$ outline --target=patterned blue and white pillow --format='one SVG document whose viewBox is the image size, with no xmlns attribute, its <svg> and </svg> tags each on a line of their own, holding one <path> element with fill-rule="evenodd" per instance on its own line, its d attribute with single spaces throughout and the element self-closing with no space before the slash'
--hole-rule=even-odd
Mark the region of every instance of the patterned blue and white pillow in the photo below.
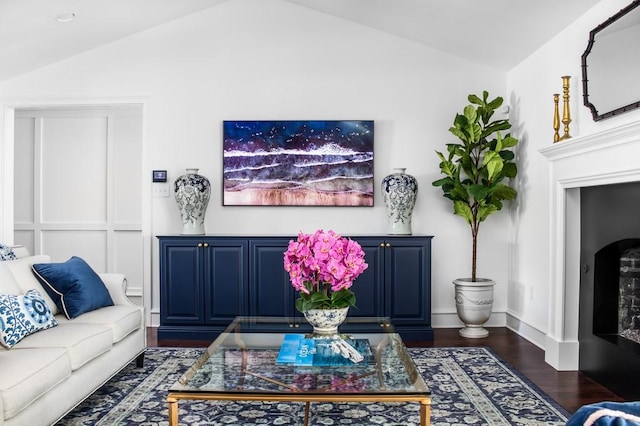
<svg viewBox="0 0 640 426">
<path fill-rule="evenodd" d="M 4 244 L 0 244 L 0 261 L 13 260 L 17 258 L 12 248 Z"/>
<path fill-rule="evenodd" d="M 52 314 L 50 309 L 41 295 L 36 289 L 30 289 L 23 295 L 0 295 L 0 344 L 9 350 L 12 347 L 25 337 L 35 332 L 56 326 L 57 322 Z"/>
</svg>

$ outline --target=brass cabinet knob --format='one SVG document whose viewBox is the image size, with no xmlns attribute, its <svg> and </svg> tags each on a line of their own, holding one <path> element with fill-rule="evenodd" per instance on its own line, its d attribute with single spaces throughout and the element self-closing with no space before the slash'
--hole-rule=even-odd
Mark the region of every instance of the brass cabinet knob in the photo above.
<svg viewBox="0 0 640 426">
<path fill-rule="evenodd" d="M 203 247 L 203 244 L 202 243 L 198 243 L 197 246 L 198 247 Z"/>
<path fill-rule="evenodd" d="M 380 247 L 384 248 L 384 242 L 382 242 L 381 244 L 380 242 Z"/>
<path fill-rule="evenodd" d="M 209 246 L 209 244 L 205 242 L 203 245 L 205 248 Z"/>
<path fill-rule="evenodd" d="M 386 247 L 388 248 L 392 246 L 391 245 L 390 243 L 386 243 Z"/>
</svg>

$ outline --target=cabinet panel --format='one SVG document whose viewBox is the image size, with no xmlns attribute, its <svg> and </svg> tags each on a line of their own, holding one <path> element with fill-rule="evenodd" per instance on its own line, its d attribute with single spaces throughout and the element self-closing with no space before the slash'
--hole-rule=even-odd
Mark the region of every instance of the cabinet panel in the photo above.
<svg viewBox="0 0 640 426">
<path fill-rule="evenodd" d="M 385 264 L 386 286 L 387 290 L 386 299 L 386 312 L 394 324 L 400 325 L 407 324 L 430 324 L 430 285 L 426 285 L 430 282 L 430 253 L 429 246 L 424 243 L 393 239 L 389 240 L 390 246 L 386 252 Z"/>
<path fill-rule="evenodd" d="M 283 266 L 284 254 L 288 246 L 289 238 L 279 238 L 275 239 L 267 239 L 251 240 L 250 244 L 251 262 L 250 260 L 251 282 L 249 293 L 250 308 L 249 313 L 254 316 L 293 316 L 300 315 L 295 309 L 295 302 L 296 294 L 290 283 L 289 277 Z"/>
<path fill-rule="evenodd" d="M 348 311 L 350 316 L 383 316 L 384 308 L 384 278 L 383 274 L 384 268 L 384 249 L 379 246 L 384 241 L 379 238 L 352 238 L 360 244 L 365 254 L 365 260 L 369 267 L 355 280 L 351 290 L 356 294 L 356 304 L 357 308 L 352 308 Z"/>
<path fill-rule="evenodd" d="M 203 283 L 204 293 L 205 323 L 210 324 L 228 325 L 237 315 L 247 315 L 247 300 L 248 286 L 247 271 L 248 245 L 246 240 L 208 240 L 203 240 L 205 245 L 203 252 L 205 257 L 204 266 L 204 278 Z"/>
<path fill-rule="evenodd" d="M 204 324 L 204 311 L 202 303 L 202 288 L 200 284 L 202 277 L 202 258 L 199 254 L 199 250 L 193 241 L 185 240 L 161 241 L 160 272 L 161 304 L 161 323 L 184 324 Z"/>
</svg>

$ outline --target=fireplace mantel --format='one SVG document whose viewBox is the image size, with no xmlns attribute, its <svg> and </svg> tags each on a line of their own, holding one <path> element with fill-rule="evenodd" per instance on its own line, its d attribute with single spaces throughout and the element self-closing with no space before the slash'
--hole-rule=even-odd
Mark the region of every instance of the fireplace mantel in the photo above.
<svg viewBox="0 0 640 426">
<path fill-rule="evenodd" d="M 583 187 L 640 181 L 640 120 L 610 129 L 556 143 L 539 151 L 550 161 L 550 213 L 551 217 L 549 241 L 550 282 L 549 297 L 549 324 L 545 345 L 545 361 L 558 370 L 577 370 L 579 366 L 579 346 L 578 339 L 580 268 L 580 193 L 579 188 Z"/>
</svg>

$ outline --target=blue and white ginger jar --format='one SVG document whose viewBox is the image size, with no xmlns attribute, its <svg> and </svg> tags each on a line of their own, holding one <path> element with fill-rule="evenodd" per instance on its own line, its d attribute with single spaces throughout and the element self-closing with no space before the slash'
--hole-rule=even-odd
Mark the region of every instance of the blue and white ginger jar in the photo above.
<svg viewBox="0 0 640 426">
<path fill-rule="evenodd" d="M 411 227 L 412 213 L 416 201 L 418 189 L 418 184 L 416 178 L 410 175 L 405 173 L 406 168 L 395 168 L 394 173 L 387 176 L 382 180 L 381 188 L 384 201 L 387 210 L 388 226 L 388 234 L 395 235 L 412 235 Z"/>
<path fill-rule="evenodd" d="M 183 225 L 182 235 L 198 235 L 205 234 L 204 224 L 205 214 L 209 202 L 211 189 L 209 180 L 205 177 L 197 173 L 199 169 L 193 168 L 188 168 L 185 175 L 180 176 L 175 180 L 174 185 L 175 198 L 179 208 Z"/>
</svg>

